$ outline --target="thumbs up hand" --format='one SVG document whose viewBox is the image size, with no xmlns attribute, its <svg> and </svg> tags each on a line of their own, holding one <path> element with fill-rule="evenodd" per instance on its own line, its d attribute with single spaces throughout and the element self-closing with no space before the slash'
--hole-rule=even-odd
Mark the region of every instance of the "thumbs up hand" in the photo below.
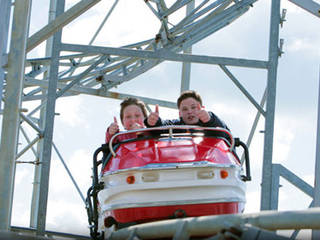
<svg viewBox="0 0 320 240">
<path fill-rule="evenodd" d="M 201 122 L 205 123 L 209 122 L 210 118 L 210 117 L 209 113 L 205 110 L 204 106 L 200 106 L 200 103 L 199 106 L 200 109 L 198 113 L 198 117 Z"/>
<path fill-rule="evenodd" d="M 119 126 L 117 120 L 116 116 L 115 118 L 114 116 L 114 122 L 110 124 L 109 129 L 108 127 L 108 131 L 111 136 L 117 133 L 118 131 L 119 133 Z"/>
<path fill-rule="evenodd" d="M 147 121 L 150 126 L 155 126 L 155 125 L 157 122 L 159 118 L 159 110 L 158 103 L 155 107 L 155 111 L 151 113 L 150 114 L 148 117 Z"/>
</svg>

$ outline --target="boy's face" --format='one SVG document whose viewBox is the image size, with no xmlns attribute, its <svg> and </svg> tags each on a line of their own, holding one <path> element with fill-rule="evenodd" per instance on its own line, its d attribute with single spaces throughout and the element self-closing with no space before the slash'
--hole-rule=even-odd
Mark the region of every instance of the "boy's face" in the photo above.
<svg viewBox="0 0 320 240">
<path fill-rule="evenodd" d="M 187 125 L 193 125 L 198 123 L 199 121 L 199 119 L 198 114 L 201 109 L 200 103 L 198 101 L 191 97 L 190 97 L 181 101 L 179 108 L 179 115 Z"/>
</svg>

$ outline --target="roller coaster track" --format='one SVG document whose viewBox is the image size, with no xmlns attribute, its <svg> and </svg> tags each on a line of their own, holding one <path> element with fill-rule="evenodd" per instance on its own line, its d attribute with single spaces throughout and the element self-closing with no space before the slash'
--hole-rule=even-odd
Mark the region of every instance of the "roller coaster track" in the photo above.
<svg viewBox="0 0 320 240">
<path fill-rule="evenodd" d="M 156 66 L 165 60 L 181 61 L 182 57 L 189 57 L 179 53 L 213 33 L 226 26 L 249 10 L 249 9 L 256 0 L 243 0 L 239 1 L 225 0 L 210 1 L 208 0 L 197 1 L 198 5 L 187 15 L 174 24 L 170 23 L 170 16 L 188 4 L 191 0 L 185 0 L 177 1 L 168 8 L 165 0 L 158 1 L 145 1 L 146 4 L 161 23 L 161 27 L 155 38 L 117 48 L 100 47 L 80 45 L 62 44 L 61 51 L 76 52 L 74 55 L 62 55 L 59 59 L 59 65 L 61 70 L 58 75 L 58 88 L 63 89 L 58 96 L 64 95 L 67 90 L 69 90 L 68 94 L 74 95 L 82 93 L 103 96 L 108 96 L 108 90 L 127 81 L 131 80 Z M 33 69 L 25 75 L 24 93 L 23 100 L 26 101 L 43 99 L 44 96 L 40 94 L 43 88 L 47 88 L 48 84 L 48 78 L 41 79 L 42 73 L 47 70 L 51 62 L 51 58 L 41 58 L 37 59 L 28 59 L 26 66 Z"/>
</svg>

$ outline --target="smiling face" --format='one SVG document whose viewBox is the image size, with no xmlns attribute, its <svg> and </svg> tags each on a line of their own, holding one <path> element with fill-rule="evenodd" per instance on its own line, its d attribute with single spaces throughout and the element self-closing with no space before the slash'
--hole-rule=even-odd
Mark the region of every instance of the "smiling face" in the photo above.
<svg viewBox="0 0 320 240">
<path fill-rule="evenodd" d="M 124 108 L 123 113 L 122 123 L 123 125 L 126 130 L 131 130 L 145 127 L 144 124 L 144 115 L 140 107 L 136 105 L 129 105 Z"/>
<path fill-rule="evenodd" d="M 199 119 L 198 114 L 201 109 L 200 103 L 198 101 L 191 97 L 190 97 L 181 101 L 179 108 L 179 115 L 187 125 L 193 125 L 198 123 L 199 121 Z"/>
</svg>

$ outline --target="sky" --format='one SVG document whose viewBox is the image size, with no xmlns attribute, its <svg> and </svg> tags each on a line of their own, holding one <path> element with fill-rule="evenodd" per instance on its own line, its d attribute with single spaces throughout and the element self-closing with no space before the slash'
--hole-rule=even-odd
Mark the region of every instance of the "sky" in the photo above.
<svg viewBox="0 0 320 240">
<path fill-rule="evenodd" d="M 279 58 L 277 86 L 273 163 L 280 163 L 312 186 L 314 173 L 316 145 L 318 89 L 320 77 L 320 34 L 319 27 L 320 19 L 303 10 L 286 0 L 281 0 L 281 7 L 287 9 L 286 20 L 280 30 L 280 38 L 284 38 L 283 55 Z M 114 116 L 119 116 L 119 101 L 111 99 L 83 95 L 74 97 L 68 97 L 57 100 L 56 111 L 59 115 L 55 119 L 53 140 L 60 152 L 84 195 L 91 184 L 92 153 L 104 142 L 105 129 L 112 121 Z M 194 45 L 192 49 L 194 54 L 201 55 L 267 60 L 268 56 L 270 0 L 258 0 L 248 12 L 228 26 Z M 191 64 L 191 88 L 199 92 L 203 98 L 205 108 L 214 112 L 228 125 L 234 136 L 246 141 L 256 114 L 256 110 L 218 66 L 201 64 Z M 51 165 L 47 221 L 47 230 L 66 232 L 85 235 L 89 233 L 86 213 L 84 204 L 63 167 L 57 155 L 53 150 Z M 143 1 L 121 0 L 93 45 L 116 47 L 152 38 L 158 31 L 160 25 Z M 157 96 L 162 100 L 175 101 L 180 91 L 181 63 L 171 62 L 165 62 L 111 91 L 149 97 Z M 28 227 L 29 223 L 33 176 L 33 164 L 17 164 L 12 221 L 12 225 Z M 63 32 L 62 41 L 66 43 L 88 44 L 96 29 L 114 1 L 102 1 L 66 27 Z M 260 202 L 260 189 L 263 154 L 263 139 L 264 119 L 261 118 L 250 149 L 252 181 L 247 183 L 247 200 L 245 213 L 259 212 Z M 263 70 L 229 67 L 229 69 L 259 103 L 266 85 L 267 72 Z M 282 178 L 280 182 L 279 210 L 293 210 L 306 209 L 312 200 Z M 33 0 L 30 28 L 30 36 L 47 23 L 42 19 L 47 19 L 48 1 Z M 176 118 L 178 114 L 177 110 L 160 107 L 160 115 L 164 118 Z M 28 58 L 44 57 L 44 44 L 41 45 L 28 54 Z M 30 150 L 23 156 L 23 160 L 35 160 Z M 36 103 L 23 103 L 25 107 L 32 110 Z M 67 8 L 79 1 L 66 1 Z M 33 131 L 26 127 L 26 131 L 32 135 Z M 21 144 L 26 140 L 20 137 Z"/>
</svg>

